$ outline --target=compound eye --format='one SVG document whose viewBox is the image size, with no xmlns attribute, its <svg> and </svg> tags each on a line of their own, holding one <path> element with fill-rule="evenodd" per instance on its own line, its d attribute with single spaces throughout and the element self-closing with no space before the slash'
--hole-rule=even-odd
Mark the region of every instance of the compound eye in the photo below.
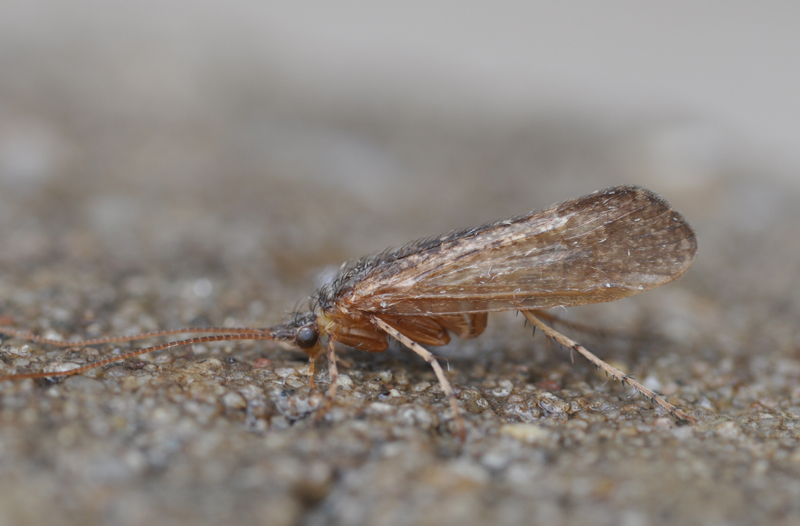
<svg viewBox="0 0 800 526">
<path fill-rule="evenodd" d="M 314 347 L 318 340 L 319 334 L 317 329 L 312 325 L 308 325 L 300 328 L 295 335 L 295 341 L 298 346 L 303 349 L 308 349 Z"/>
</svg>

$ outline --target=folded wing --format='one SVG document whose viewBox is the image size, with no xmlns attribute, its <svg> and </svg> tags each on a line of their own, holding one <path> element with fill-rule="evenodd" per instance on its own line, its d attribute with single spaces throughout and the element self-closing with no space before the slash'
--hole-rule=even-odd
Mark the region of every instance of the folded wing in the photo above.
<svg viewBox="0 0 800 526">
<path fill-rule="evenodd" d="M 620 186 L 580 197 L 521 217 L 413 243 L 399 249 L 356 263 L 349 274 L 345 271 L 336 291 L 336 303 L 356 310 L 399 315 L 453 314 L 576 305 L 614 300 L 664 284 L 681 275 L 693 261 L 697 246 L 693 231 L 680 214 L 654 193 L 636 186 Z"/>
</svg>

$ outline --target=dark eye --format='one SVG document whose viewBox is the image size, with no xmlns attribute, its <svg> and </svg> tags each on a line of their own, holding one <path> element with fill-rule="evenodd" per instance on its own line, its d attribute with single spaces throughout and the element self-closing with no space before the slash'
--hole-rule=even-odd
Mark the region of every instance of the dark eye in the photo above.
<svg viewBox="0 0 800 526">
<path fill-rule="evenodd" d="M 313 347 L 318 341 L 319 334 L 316 328 L 312 325 L 308 325 L 300 328 L 295 335 L 295 341 L 298 346 L 303 349 L 308 349 Z"/>
</svg>

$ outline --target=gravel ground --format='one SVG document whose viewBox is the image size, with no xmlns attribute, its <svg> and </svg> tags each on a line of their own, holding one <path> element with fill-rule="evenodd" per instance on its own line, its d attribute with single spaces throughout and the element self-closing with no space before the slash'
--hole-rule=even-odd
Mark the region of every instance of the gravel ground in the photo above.
<svg viewBox="0 0 800 526">
<path fill-rule="evenodd" d="M 58 381 L 0 382 L 0 524 L 382 524 L 541 524 L 702 525 L 797 524 L 800 519 L 800 329 L 798 191 L 726 158 L 669 173 L 647 153 L 657 122 L 627 122 L 622 126 L 559 114 L 512 121 L 441 117 L 413 104 L 329 104 L 273 82 L 267 93 L 257 92 L 261 78 L 227 87 L 218 76 L 188 101 L 182 96 L 126 99 L 107 83 L 68 85 L 44 60 L 34 74 L 5 57 L 0 92 L 0 310 L 3 323 L 68 340 L 196 325 L 270 326 L 304 304 L 322 278 L 343 261 L 417 238 L 513 215 L 615 184 L 633 182 L 662 193 L 696 228 L 700 248 L 696 262 L 683 278 L 666 286 L 622 301 L 553 313 L 598 330 L 563 330 L 699 419 L 697 424 L 681 424 L 556 345 L 545 341 L 511 313 L 492 315 L 485 335 L 437 349 L 457 390 L 468 433 L 463 445 L 456 437 L 454 418 L 429 366 L 398 346 L 375 356 L 342 349 L 341 385 L 333 408 L 318 419 L 322 393 L 311 386 L 304 354 L 275 344 L 246 342 L 200 345 L 149 355 Z M 84 363 L 129 346 L 58 349 L 5 337 L 0 344 L 0 373 L 22 372 L 60 363 Z M 327 386 L 325 363 L 319 361 L 315 383 Z"/>
</svg>

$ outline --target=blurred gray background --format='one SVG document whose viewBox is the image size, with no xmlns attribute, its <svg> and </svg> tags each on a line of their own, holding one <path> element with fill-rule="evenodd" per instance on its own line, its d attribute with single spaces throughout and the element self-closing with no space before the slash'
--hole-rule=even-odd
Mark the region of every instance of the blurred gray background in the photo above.
<svg viewBox="0 0 800 526">
<path fill-rule="evenodd" d="M 454 342 L 446 350 L 456 385 L 485 395 L 490 412 L 472 411 L 471 440 L 460 450 L 446 429 L 418 416 L 396 432 L 395 413 L 369 386 L 377 381 L 408 396 L 403 411 L 445 412 L 442 400 L 415 401 L 411 387 L 433 379 L 428 370 L 396 351 L 387 358 L 349 354 L 356 384 L 339 402 L 346 417 L 320 426 L 296 407 L 312 398 L 305 378 L 288 393 L 286 375 L 229 371 L 186 377 L 202 358 L 146 358 L 141 372 L 122 367 L 75 382 L 4 384 L 0 436 L 0 523 L 39 524 L 57 518 L 82 524 L 264 523 L 275 524 L 549 523 L 554 524 L 791 524 L 800 518 L 800 453 L 796 453 L 800 371 L 798 198 L 800 194 L 800 7 L 791 3 L 713 2 L 632 3 L 460 2 L 110 2 L 78 0 L 71 2 L 7 1 L 0 3 L 0 315 L 4 323 L 64 336 L 126 333 L 196 324 L 272 325 L 307 299 L 321 277 L 343 261 L 420 237 L 507 217 L 615 184 L 638 183 L 664 195 L 696 227 L 700 248 L 696 263 L 680 282 L 631 300 L 578 309 L 570 318 L 657 339 L 645 345 L 574 334 L 604 357 L 628 368 L 702 418 L 698 426 L 678 426 L 613 383 L 605 384 L 586 367 L 534 340 L 514 317 L 499 316 L 480 343 Z M 599 392 L 591 410 L 559 412 L 538 399 L 537 417 L 513 414 L 499 388 L 510 384 L 524 400 L 544 389 L 568 401 Z M 3 369 L 36 367 L 52 350 L 4 341 Z M 277 371 L 302 368 L 302 356 L 264 346 L 248 346 L 251 356 L 269 357 Z M 237 346 L 208 349 L 212 355 L 237 356 Z M 255 399 L 270 408 L 251 425 Z"/>
</svg>

